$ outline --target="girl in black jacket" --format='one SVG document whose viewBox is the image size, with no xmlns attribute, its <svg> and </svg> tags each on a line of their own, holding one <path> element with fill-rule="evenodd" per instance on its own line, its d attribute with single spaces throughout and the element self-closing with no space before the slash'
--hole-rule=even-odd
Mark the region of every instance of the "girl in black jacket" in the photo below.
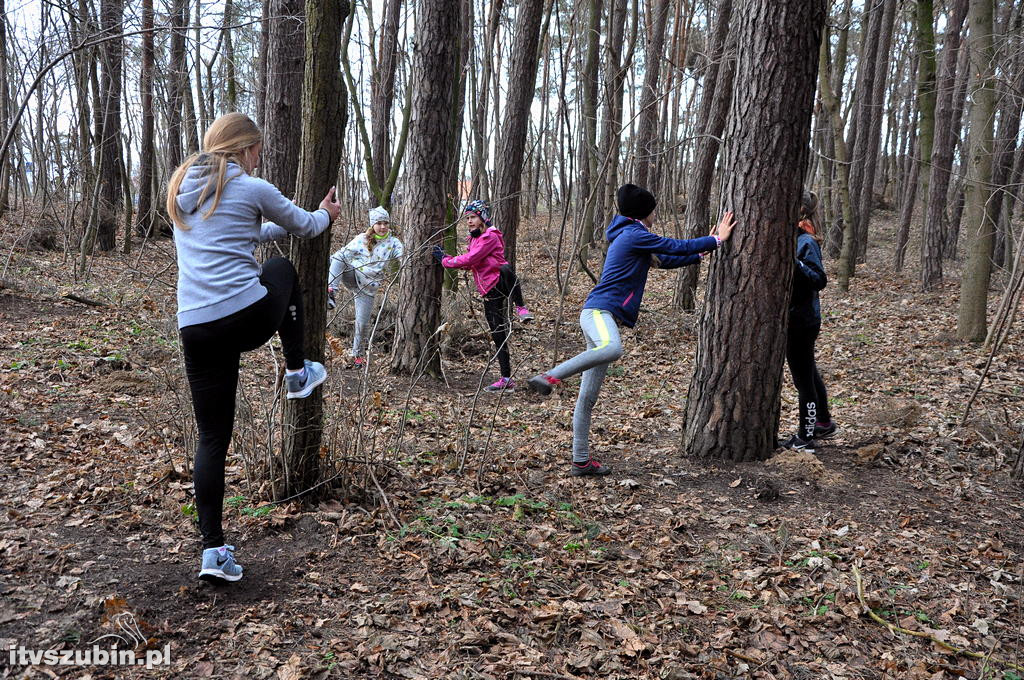
<svg viewBox="0 0 1024 680">
<path fill-rule="evenodd" d="M 820 331 L 821 318 L 818 292 L 825 287 L 827 280 L 821 257 L 817 195 L 806 190 L 802 195 L 800 217 L 797 227 L 795 268 L 789 316 L 787 343 L 787 362 L 799 395 L 799 425 L 796 434 L 783 444 L 784 448 L 814 451 L 814 441 L 834 436 L 838 429 L 831 419 L 826 389 L 816 365 L 814 356 L 816 339 Z"/>
</svg>

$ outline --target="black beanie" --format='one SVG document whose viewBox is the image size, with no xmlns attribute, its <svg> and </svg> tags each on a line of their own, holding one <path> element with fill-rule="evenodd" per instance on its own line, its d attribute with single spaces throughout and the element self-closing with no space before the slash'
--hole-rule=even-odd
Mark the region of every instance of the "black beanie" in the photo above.
<svg viewBox="0 0 1024 680">
<path fill-rule="evenodd" d="M 633 184 L 624 184 L 616 192 L 618 214 L 636 219 L 644 219 L 653 212 L 657 204 L 655 197 L 647 190 Z"/>
</svg>

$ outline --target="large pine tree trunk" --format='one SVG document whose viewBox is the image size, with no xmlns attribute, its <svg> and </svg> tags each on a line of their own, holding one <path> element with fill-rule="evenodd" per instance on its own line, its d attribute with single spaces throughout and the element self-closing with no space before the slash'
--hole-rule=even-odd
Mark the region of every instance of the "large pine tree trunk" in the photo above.
<svg viewBox="0 0 1024 680">
<path fill-rule="evenodd" d="M 919 180 L 919 192 L 922 202 L 922 215 L 927 214 L 930 174 L 927 170 L 921 172 L 920 164 L 927 163 L 931 159 L 934 141 L 937 93 L 935 89 L 936 85 L 936 61 L 933 0 L 917 0 L 915 16 L 916 22 L 916 43 L 920 61 L 918 70 L 917 95 L 919 111 L 917 169 Z"/>
<path fill-rule="evenodd" d="M 472 122 L 473 154 L 472 192 L 475 198 L 488 198 L 490 189 L 486 164 L 488 156 L 487 113 L 494 58 L 493 52 L 497 34 L 500 28 L 500 21 L 504 0 L 491 0 L 482 56 L 482 71 L 478 84 Z"/>
<path fill-rule="evenodd" d="M 830 81 L 831 89 L 835 99 L 840 122 L 842 122 L 842 113 L 839 108 L 843 95 L 843 85 L 847 63 L 852 0 L 845 0 L 844 9 L 839 21 L 839 34 L 834 57 L 831 61 L 832 69 Z M 838 258 L 841 252 L 849 211 L 834 211 L 833 220 L 829 225 L 825 241 L 826 253 L 833 258 Z M 833 147 L 837 148 L 841 144 L 844 150 L 848 149 L 844 125 L 835 125 L 833 120 L 830 134 L 842 136 L 842 140 L 833 140 Z M 841 177 L 842 167 L 837 162 L 835 174 L 837 184 Z M 846 169 L 847 194 L 849 191 L 849 165 Z M 833 189 L 833 195 L 837 192 Z"/>
<path fill-rule="evenodd" d="M 508 94 L 496 167 L 496 179 L 493 200 L 493 212 L 494 224 L 503 232 L 505 243 L 505 257 L 514 267 L 516 260 L 518 227 L 520 212 L 523 162 L 531 104 L 534 97 L 538 60 L 539 32 L 545 4 L 544 0 L 524 0 L 519 4 L 508 78 Z"/>
<path fill-rule="evenodd" d="M 143 0 L 143 9 L 142 26 L 144 31 L 151 31 L 142 35 L 142 54 L 140 84 L 142 134 L 140 148 L 138 210 L 135 229 L 138 234 L 145 237 L 151 234 L 155 220 L 154 201 L 154 170 L 155 160 L 153 94 L 154 40 L 152 31 L 154 20 L 153 0 Z"/>
<path fill-rule="evenodd" d="M 391 135 L 392 111 L 395 95 L 395 82 L 398 60 L 398 48 L 399 16 L 403 0 L 386 0 L 379 52 L 371 82 L 371 150 L 373 161 L 373 171 L 379 187 L 383 187 L 390 173 L 392 153 L 391 146 Z"/>
<path fill-rule="evenodd" d="M 429 252 L 434 245 L 441 245 L 445 229 L 451 179 L 437 169 L 451 167 L 452 136 L 458 133 L 450 109 L 453 100 L 453 89 L 457 83 L 458 41 L 451 39 L 460 32 L 460 6 L 448 0 L 419 0 L 416 21 L 417 38 L 413 52 L 415 90 L 414 94 L 406 176 L 406 245 L 410 258 L 402 273 L 400 283 L 400 309 L 397 321 L 392 367 L 394 371 L 415 374 L 427 373 L 436 376 L 440 374 L 439 337 L 442 272 Z"/>
<path fill-rule="evenodd" d="M 644 71 L 644 79 L 640 103 L 636 148 L 636 170 L 635 183 L 640 186 L 656 190 L 656 174 L 664 149 L 657 143 L 658 119 L 659 83 L 669 5 L 669 0 L 657 0 L 651 4 L 650 30 L 647 37 L 646 61 Z M 668 204 L 663 196 L 663 201 Z"/>
<path fill-rule="evenodd" d="M 1001 64 L 1002 77 L 998 100 L 998 116 L 999 124 L 994 147 L 992 185 L 994 189 L 989 211 L 990 219 L 996 227 L 996 239 L 994 259 L 995 264 L 1002 267 L 1011 261 L 1008 254 L 1012 252 L 1012 234 L 1008 223 L 1003 221 L 1004 204 L 1012 173 L 1020 128 L 1022 108 L 1021 96 L 1024 91 L 1024 51 L 1012 43 L 1008 36 L 1024 36 L 1024 11 L 1018 11 L 1011 23 L 1008 16 L 1003 32 L 1002 43 L 1006 46 L 996 58 Z"/>
<path fill-rule="evenodd" d="M 221 112 L 232 112 L 237 110 L 238 87 L 236 73 L 234 44 L 233 40 L 234 30 L 230 28 L 235 20 L 234 13 L 234 0 L 225 0 L 224 5 L 222 26 L 223 50 L 223 61 L 225 69 L 225 94 Z"/>
<path fill-rule="evenodd" d="M 11 107 L 8 83 L 8 64 L 7 55 L 8 47 L 7 42 L 6 21 L 0 21 L 0 132 L 6 133 L 10 124 L 11 114 Z M 0 162 L 0 218 L 4 215 L 9 208 L 10 186 L 10 163 L 7 154 Z M 6 17 L 5 0 L 0 0 L 0 17 Z"/>
<path fill-rule="evenodd" d="M 844 292 L 848 290 L 850 277 L 853 270 L 854 254 L 852 203 L 850 192 L 848 150 L 843 132 L 843 125 L 839 100 L 832 88 L 834 79 L 830 78 L 829 66 L 828 44 L 827 39 L 822 39 L 819 52 L 819 86 L 823 105 L 828 117 L 836 162 L 837 186 L 837 194 L 840 207 L 836 221 L 843 225 L 843 230 L 831 237 L 842 243 L 838 255 L 838 288 Z"/>
<path fill-rule="evenodd" d="M 102 53 L 100 88 L 103 111 L 102 136 L 100 140 L 101 167 L 96 245 L 101 251 L 112 251 L 116 244 L 116 235 L 124 207 L 123 194 L 121 148 L 121 102 L 123 49 L 123 37 L 103 42 Z M 119 35 L 122 31 L 124 0 L 103 0 L 101 4 L 101 18 L 104 35 Z"/>
<path fill-rule="evenodd" d="M 689 238 L 703 236 L 708 233 L 711 221 L 710 201 L 714 175 L 720 144 L 733 94 L 733 83 L 735 72 L 735 60 L 728 53 L 727 49 L 733 1 L 723 0 L 719 5 L 719 12 L 712 35 L 709 55 L 710 61 L 704 83 L 696 130 L 700 136 L 697 141 L 694 161 L 690 172 L 684 223 Z M 673 302 L 680 308 L 689 311 L 694 309 L 699 267 L 685 267 L 679 270 Z"/>
<path fill-rule="evenodd" d="M 942 249 L 944 258 L 948 260 L 958 259 L 957 251 L 962 213 L 964 204 L 964 180 L 966 163 L 965 158 L 970 147 L 969 126 L 963 125 L 963 118 L 967 105 L 968 85 L 971 79 L 971 70 L 969 66 L 970 50 L 961 48 L 956 70 L 957 80 L 954 97 L 954 107 L 952 117 L 952 128 L 956 136 L 953 142 L 952 155 L 957 159 L 957 168 L 952 176 L 957 178 L 950 189 L 949 196 L 952 206 L 948 219 L 943 226 Z"/>
<path fill-rule="evenodd" d="M 301 131 L 304 124 L 302 103 L 296 93 L 302 91 L 305 41 L 304 36 L 304 16 L 307 0 L 271 0 L 268 37 L 266 87 L 264 107 L 265 125 L 264 132 L 265 140 L 261 171 L 261 176 L 276 186 L 288 197 L 295 192 L 300 150 Z"/>
<path fill-rule="evenodd" d="M 266 93 L 267 73 L 269 61 L 267 56 L 270 28 L 270 8 L 271 0 L 261 0 L 261 13 L 259 47 L 256 66 L 257 72 L 256 77 L 257 93 L 255 97 L 256 103 L 257 122 L 260 128 L 266 130 L 266 117 L 265 113 L 266 97 L 262 93 Z"/>
<path fill-rule="evenodd" d="M 172 171 L 180 165 L 184 159 L 182 138 L 183 134 L 183 101 L 188 87 L 187 67 L 185 63 L 185 44 L 188 0 L 173 0 L 170 15 L 172 29 L 170 41 L 170 56 L 167 105 L 166 147 L 169 167 Z"/>
<path fill-rule="evenodd" d="M 921 248 L 921 284 L 924 291 L 930 290 L 941 283 L 943 275 L 942 262 L 943 238 L 947 196 L 950 182 L 954 145 L 957 132 L 954 128 L 953 114 L 958 57 L 960 52 L 961 32 L 968 8 L 968 0 L 956 0 L 947 21 L 940 76 L 937 80 L 937 95 L 935 119 L 935 132 L 931 157 L 931 167 Z"/>
<path fill-rule="evenodd" d="M 340 73 L 341 26 L 350 5 L 346 0 L 307 0 L 305 23 L 305 66 L 302 89 L 302 115 L 303 123 L 295 202 L 306 209 L 314 209 L 337 176 L 343 152 L 344 133 L 347 117 L 345 92 Z M 306 399 L 286 400 L 283 411 L 284 448 L 287 476 L 281 481 L 279 497 L 287 497 L 308 490 L 320 481 L 320 449 L 323 427 L 323 390 L 316 390 Z M 329 228 L 315 238 L 307 240 L 293 239 L 291 256 L 299 275 L 299 285 L 303 292 L 303 307 L 305 326 L 305 354 L 308 359 L 323 362 L 326 315 L 325 294 L 332 232 Z"/>
<path fill-rule="evenodd" d="M 604 89 L 607 94 L 600 144 L 598 189 L 600 202 L 597 207 L 594 227 L 598 229 L 608 217 L 609 207 L 619 181 L 619 164 L 625 76 L 631 59 L 632 41 L 630 45 L 630 51 L 623 55 L 627 0 L 609 0 L 609 25 L 605 66 Z M 597 232 L 596 237 L 603 238 L 603 232 Z M 637 22 L 634 14 L 633 21 Z"/>
<path fill-rule="evenodd" d="M 736 80 L 744 86 L 743 96 L 733 98 L 726 138 L 725 166 L 728 179 L 724 191 L 727 207 L 736 213 L 739 222 L 731 241 L 715 254 L 708 276 L 707 302 L 702 307 L 697 353 L 687 401 L 684 446 L 688 455 L 738 461 L 767 459 L 776 445 L 787 314 L 793 273 L 794 227 L 809 150 L 808 143 L 819 56 L 819 42 L 825 17 L 824 0 L 745 0 L 736 4 L 734 27 L 738 52 Z"/>
<path fill-rule="evenodd" d="M 993 0 L 971 0 L 969 12 L 970 32 L 969 42 L 971 78 L 970 97 L 972 104 L 969 116 L 971 146 L 966 178 L 964 216 L 969 240 L 967 257 L 962 274 L 957 334 L 960 339 L 976 342 L 984 342 L 987 331 L 987 298 L 991 274 L 994 230 L 987 213 L 991 192 L 993 132 L 995 101 L 993 53 Z"/>
<path fill-rule="evenodd" d="M 860 119 L 861 128 L 857 131 L 858 149 L 864 150 L 863 156 L 855 152 L 854 157 L 858 161 L 853 167 L 862 167 L 863 173 L 853 196 L 854 203 L 855 237 L 857 260 L 862 262 L 866 256 L 868 242 L 870 219 L 874 196 L 874 184 L 880 150 L 883 114 L 883 103 L 889 64 L 896 5 L 896 0 L 882 0 L 882 6 L 872 12 L 881 11 L 877 49 L 869 67 L 875 70 L 872 82 L 873 92 L 868 95 L 870 104 Z"/>
<path fill-rule="evenodd" d="M 594 241 L 595 206 L 598 200 L 596 179 L 598 174 L 597 139 L 598 117 L 598 83 L 601 18 L 603 10 L 603 0 L 589 0 L 589 15 L 586 36 L 586 50 L 582 80 L 582 134 L 579 190 L 577 192 L 577 200 L 582 209 L 582 214 L 579 258 L 581 266 L 586 266 L 590 247 Z"/>
</svg>

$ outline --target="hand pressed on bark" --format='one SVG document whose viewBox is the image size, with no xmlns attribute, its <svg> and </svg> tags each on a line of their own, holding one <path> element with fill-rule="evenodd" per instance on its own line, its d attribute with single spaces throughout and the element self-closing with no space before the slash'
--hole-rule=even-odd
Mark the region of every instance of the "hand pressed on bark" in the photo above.
<svg viewBox="0 0 1024 680">
<path fill-rule="evenodd" d="M 731 211 L 726 211 L 723 215 L 717 225 L 711 230 L 710 235 L 719 237 L 722 242 L 727 241 L 730 237 L 735 225 L 734 213 Z"/>
<path fill-rule="evenodd" d="M 321 202 L 319 208 L 326 210 L 328 213 L 332 223 L 339 215 L 342 207 L 335 197 L 336 188 L 332 186 L 327 193 Z"/>
</svg>

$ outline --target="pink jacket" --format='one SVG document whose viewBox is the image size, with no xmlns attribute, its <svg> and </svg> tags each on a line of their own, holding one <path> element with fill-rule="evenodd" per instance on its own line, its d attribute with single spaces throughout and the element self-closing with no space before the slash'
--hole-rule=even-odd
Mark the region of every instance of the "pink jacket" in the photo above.
<svg viewBox="0 0 1024 680">
<path fill-rule="evenodd" d="M 447 256 L 442 259 L 442 265 L 446 268 L 466 269 L 472 272 L 477 289 L 481 296 L 486 295 L 496 284 L 500 275 L 499 268 L 508 264 L 504 257 L 504 245 L 502 233 L 496 228 L 490 227 L 477 238 L 470 236 L 468 240 L 469 248 L 465 254 L 457 256 Z"/>
</svg>

